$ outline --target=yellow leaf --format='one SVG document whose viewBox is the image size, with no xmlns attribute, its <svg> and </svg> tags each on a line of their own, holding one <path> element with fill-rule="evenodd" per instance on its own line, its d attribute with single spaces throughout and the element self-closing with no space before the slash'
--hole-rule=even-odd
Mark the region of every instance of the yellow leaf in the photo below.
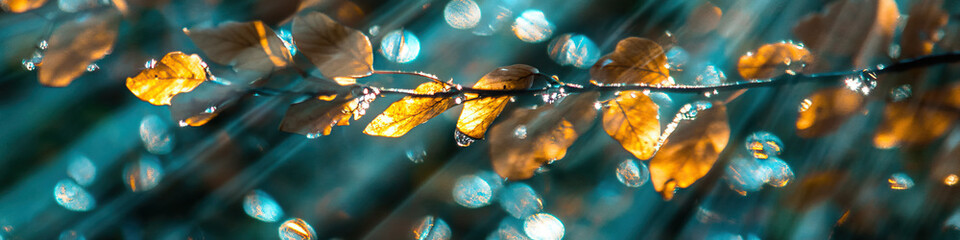
<svg viewBox="0 0 960 240">
<path fill-rule="evenodd" d="M 183 30 L 193 42 L 214 62 L 227 65 L 231 65 L 238 69 L 269 72 L 276 68 L 281 68 L 292 62 L 291 56 L 288 50 L 273 30 L 259 21 L 238 23 L 234 22 L 226 22 L 215 28 Z"/>
<path fill-rule="evenodd" d="M 317 12 L 306 15 L 295 17 L 293 21 L 293 37 L 299 50 L 310 59 L 313 64 L 317 66 L 323 76 L 329 79 L 333 79 L 337 77 L 350 77 L 355 78 L 369 76 L 373 70 L 372 65 L 373 59 L 372 48 L 368 37 L 358 30 L 352 29 L 339 24 L 322 13 Z"/>
<path fill-rule="evenodd" d="M 349 125 L 350 118 L 359 110 L 361 100 L 358 98 L 348 97 L 336 98 L 327 102 L 325 95 L 316 98 L 312 98 L 302 102 L 294 104 L 288 109 L 281 123 L 280 130 L 282 131 L 306 135 L 309 139 L 322 135 L 329 135 L 333 126 L 340 126 Z"/>
<path fill-rule="evenodd" d="M 450 97 L 424 97 L 406 96 L 400 100 L 391 104 L 384 112 L 379 115 L 365 128 L 364 133 L 375 136 L 395 137 L 399 137 L 405 134 L 410 130 L 415 127 L 442 113 L 446 110 L 455 105 Z M 413 91 L 418 94 L 432 94 L 445 91 L 449 89 L 446 84 L 438 82 L 428 82 L 420 85 Z"/>
<path fill-rule="evenodd" d="M 3 10 L 7 12 L 20 13 L 24 12 L 41 7 L 43 5 L 48 1 L 46 0 L 0 0 L 0 6 Z"/>
<path fill-rule="evenodd" d="M 844 123 L 850 117 L 859 112 L 865 101 L 864 97 L 857 93 L 842 87 L 838 87 L 819 90 L 808 97 L 800 104 L 799 113 L 796 123 L 797 135 L 801 137 L 809 138 L 822 136 L 831 133 Z"/>
<path fill-rule="evenodd" d="M 95 15 L 66 23 L 58 27 L 52 34 L 48 42 L 48 47 L 42 61 L 38 74 L 39 82 L 44 85 L 55 87 L 63 87 L 68 85 L 76 78 L 85 73 L 88 66 L 95 61 L 100 59 L 107 55 L 112 49 L 117 36 L 117 31 L 119 20 L 119 14 L 111 9 Z"/>
<path fill-rule="evenodd" d="M 927 144 L 939 138 L 952 128 L 960 116 L 957 112 L 960 107 L 960 85 L 954 85 L 945 89 L 932 91 L 925 94 L 920 98 L 914 101 L 891 102 L 886 105 L 883 116 L 883 120 L 877 128 L 873 140 L 875 146 L 879 148 L 890 148 L 903 145 L 914 146 Z"/>
<path fill-rule="evenodd" d="M 651 181 L 658 192 L 667 200 L 672 199 L 674 192 L 676 188 L 686 188 L 708 173 L 728 143 L 730 131 L 725 107 L 718 102 L 709 108 L 696 110 L 696 118 L 692 120 L 680 120 L 674 132 L 670 135 L 657 153 L 650 162 Z"/>
<path fill-rule="evenodd" d="M 244 93 L 242 90 L 208 81 L 202 83 L 192 91 L 179 94 L 171 98 L 169 107 L 173 120 L 178 121 L 181 126 L 201 126 L 210 120 L 218 114 L 228 105 L 237 99 Z"/>
<path fill-rule="evenodd" d="M 563 101 L 555 105 L 547 105 L 534 109 L 519 109 L 515 111 L 505 120 L 492 128 L 490 134 L 490 155 L 493 168 L 500 176 L 513 180 L 520 180 L 532 177 L 537 169 L 544 164 L 561 159 L 565 156 L 567 150 L 581 134 L 588 130 L 596 116 L 594 105 L 599 95 L 596 91 L 566 97 Z"/>
<path fill-rule="evenodd" d="M 616 98 L 609 101 L 603 108 L 603 127 L 606 132 L 620 143 L 623 147 L 639 159 L 649 159 L 655 153 L 657 142 L 660 136 L 660 125 L 658 115 L 658 107 L 649 97 L 638 91 L 628 91 L 620 93 Z"/>
<path fill-rule="evenodd" d="M 510 96 L 496 96 L 486 97 L 480 96 L 480 98 L 466 102 L 457 123 L 457 130 L 469 137 L 476 139 L 482 139 L 489 126 L 498 116 L 504 108 L 509 100 Z M 535 74 L 540 73 L 537 69 L 527 65 L 518 64 L 499 68 L 484 75 L 473 87 L 474 89 L 497 90 L 513 90 L 529 88 L 532 84 Z"/>
<path fill-rule="evenodd" d="M 630 37 L 620 41 L 617 45 L 615 51 L 600 58 L 590 69 L 590 74 L 593 79 L 600 82 L 609 84 L 622 83 L 635 84 L 639 83 L 652 84 L 671 85 L 674 83 L 669 80 L 669 71 L 667 68 L 667 60 L 663 50 L 660 45 L 655 42 L 648 39 L 635 37 Z"/>
<path fill-rule="evenodd" d="M 172 98 L 177 94 L 191 91 L 207 79 L 206 74 L 206 66 L 200 57 L 195 54 L 188 55 L 181 52 L 170 52 L 163 57 L 153 68 L 143 70 L 136 76 L 132 78 L 127 78 L 126 86 L 137 97 L 154 105 L 169 105 Z"/>
<path fill-rule="evenodd" d="M 949 16 L 942 8 L 943 0 L 921 0 L 919 1 L 912 1 L 913 5 L 910 10 L 906 25 L 903 30 L 900 44 L 901 50 L 900 58 L 914 58 L 932 53 L 934 43 L 940 40 L 940 34 L 937 33 L 948 23 Z"/>
<path fill-rule="evenodd" d="M 796 72 L 806 64 L 812 62 L 812 58 L 809 51 L 803 47 L 790 43 L 777 43 L 763 45 L 754 52 L 743 56 L 739 60 L 737 69 L 744 79 L 767 79 L 776 77 L 785 73 Z"/>
<path fill-rule="evenodd" d="M 822 70 L 842 69 L 847 70 L 852 67 L 860 68 L 872 66 L 874 58 L 884 57 L 891 43 L 900 13 L 894 0 L 841 0 L 828 4 L 825 12 L 818 14 L 811 14 L 803 19 L 794 27 L 793 32 L 804 44 L 812 49 L 814 54 L 820 59 L 849 59 L 849 62 L 817 62 L 815 69 Z"/>
</svg>

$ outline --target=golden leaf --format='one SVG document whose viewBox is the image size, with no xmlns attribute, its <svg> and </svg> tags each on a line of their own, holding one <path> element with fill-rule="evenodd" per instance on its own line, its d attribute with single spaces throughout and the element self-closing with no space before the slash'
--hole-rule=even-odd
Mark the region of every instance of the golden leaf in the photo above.
<svg viewBox="0 0 960 240">
<path fill-rule="evenodd" d="M 224 23 L 215 28 L 183 30 L 193 42 L 214 62 L 226 65 L 231 65 L 238 69 L 269 72 L 275 68 L 281 68 L 292 62 L 291 55 L 280 39 L 273 30 L 260 21 L 244 22 L 232 22 Z"/>
<path fill-rule="evenodd" d="M 834 69 L 847 69 L 851 67 L 859 68 L 872 66 L 874 58 L 883 57 L 890 46 L 899 16 L 899 11 L 894 0 L 843 0 L 828 4 L 826 11 L 820 14 L 811 14 L 796 24 L 793 30 L 794 34 L 806 45 L 811 48 L 816 56 L 821 59 L 848 59 L 853 62 L 822 62 L 816 64 L 817 68 Z"/>
<path fill-rule="evenodd" d="M 21 13 L 38 8 L 44 5 L 48 0 L 2 0 L 0 2 L 0 6 L 5 12 Z"/>
<path fill-rule="evenodd" d="M 202 83 L 193 90 L 189 92 L 181 93 L 171 98 L 169 107 L 173 120 L 178 121 L 181 126 L 200 126 L 204 124 L 220 113 L 223 109 L 241 96 L 244 92 L 240 89 L 208 81 Z"/>
<path fill-rule="evenodd" d="M 838 87 L 819 90 L 808 97 L 801 103 L 798 116 L 796 123 L 797 135 L 801 137 L 809 138 L 822 136 L 832 132 L 844 123 L 850 117 L 860 111 L 865 102 L 864 96 L 842 87 Z"/>
<path fill-rule="evenodd" d="M 126 86 L 137 97 L 154 105 L 169 105 L 172 98 L 177 94 L 191 91 L 207 79 L 206 72 L 206 65 L 198 55 L 194 54 L 188 55 L 178 51 L 168 53 L 152 68 L 143 70 L 136 76 L 132 78 L 127 78 Z"/>
<path fill-rule="evenodd" d="M 914 2 L 910 10 L 907 22 L 903 30 L 900 44 L 901 50 L 900 58 L 914 58 L 932 53 L 934 43 L 940 40 L 940 34 L 937 33 L 948 23 L 949 16 L 942 8 L 943 0 L 919 0 Z"/>
<path fill-rule="evenodd" d="M 742 56 L 739 60 L 737 68 L 741 76 L 745 79 L 766 79 L 773 78 L 792 71 L 796 71 L 806 63 L 812 62 L 812 58 L 809 51 L 803 47 L 790 43 L 776 43 L 763 45 L 753 53 Z"/>
<path fill-rule="evenodd" d="M 321 96 L 298 103 L 292 104 L 285 114 L 280 126 L 280 130 L 282 131 L 306 135 L 309 139 L 322 135 L 329 135 L 333 126 L 340 126 L 349 125 L 350 118 L 358 111 L 361 100 L 359 98 L 347 97 L 335 98 L 330 100 L 324 96 Z"/>
<path fill-rule="evenodd" d="M 489 126 L 499 115 L 506 105 L 509 100 L 510 96 L 500 96 L 482 97 L 466 102 L 457 123 L 457 130 L 469 137 L 476 139 L 482 139 Z M 535 74 L 539 73 L 538 69 L 527 65 L 519 64 L 502 67 L 488 73 L 481 78 L 473 87 L 474 89 L 495 90 L 513 90 L 529 88 L 532 84 Z"/>
<path fill-rule="evenodd" d="M 599 95 L 596 91 L 566 97 L 563 101 L 555 105 L 547 105 L 534 109 L 517 109 L 507 119 L 493 127 L 490 133 L 490 155 L 493 168 L 500 176 L 513 180 L 520 180 L 532 177 L 537 169 L 549 162 L 562 159 L 565 155 L 567 150 L 579 136 L 588 130 L 596 116 L 594 105 Z"/>
<path fill-rule="evenodd" d="M 351 77 L 355 78 L 369 76 L 373 70 L 372 64 L 373 60 L 372 48 L 368 37 L 358 30 L 352 29 L 339 24 L 322 13 L 316 12 L 307 15 L 295 17 L 293 21 L 293 37 L 299 50 L 310 59 L 313 64 L 317 66 L 323 76 L 330 79 L 337 77 Z"/>
<path fill-rule="evenodd" d="M 452 98 L 448 97 L 426 97 L 406 96 L 400 100 L 391 104 L 384 112 L 379 115 L 365 128 L 364 133 L 375 136 L 395 137 L 399 137 L 405 134 L 410 130 L 415 127 L 442 113 L 454 105 Z M 428 82 L 420 85 L 413 91 L 418 94 L 433 94 L 445 91 L 449 89 L 446 84 L 438 82 Z"/>
<path fill-rule="evenodd" d="M 119 20 L 119 14 L 111 9 L 99 14 L 69 22 L 58 27 L 52 34 L 48 42 L 48 47 L 42 61 L 38 74 L 39 82 L 45 86 L 62 87 L 69 85 L 73 80 L 83 74 L 91 63 L 104 57 L 110 52 L 116 39 Z"/>
<path fill-rule="evenodd" d="M 882 121 L 877 128 L 873 140 L 875 146 L 879 148 L 890 148 L 903 145 L 913 146 L 927 144 L 939 138 L 952 128 L 960 116 L 957 111 L 960 107 L 960 85 L 954 85 L 946 89 L 932 91 L 925 94 L 917 101 L 905 101 L 888 103 L 885 107 Z"/>
<path fill-rule="evenodd" d="M 672 199 L 675 189 L 688 187 L 709 172 L 728 142 L 730 134 L 730 129 L 727 120 L 726 108 L 718 102 L 708 109 L 697 109 L 696 119 L 691 120 L 680 120 L 674 132 L 670 135 L 657 153 L 650 162 L 651 181 L 658 192 L 667 200 Z"/>
<path fill-rule="evenodd" d="M 669 85 L 674 84 L 669 79 L 669 72 L 667 68 L 667 60 L 663 50 L 660 45 L 655 42 L 648 39 L 635 37 L 629 37 L 618 42 L 615 51 L 600 58 L 590 69 L 590 74 L 593 79 L 600 82 L 609 84 L 622 83 L 636 84 L 637 83 Z"/>
<path fill-rule="evenodd" d="M 603 108 L 603 128 L 608 134 L 619 142 L 627 150 L 639 159 L 649 159 L 655 153 L 657 142 L 660 136 L 660 126 L 658 114 L 659 107 L 647 96 L 638 91 L 628 91 L 620 93 L 616 98 L 609 101 Z"/>
</svg>

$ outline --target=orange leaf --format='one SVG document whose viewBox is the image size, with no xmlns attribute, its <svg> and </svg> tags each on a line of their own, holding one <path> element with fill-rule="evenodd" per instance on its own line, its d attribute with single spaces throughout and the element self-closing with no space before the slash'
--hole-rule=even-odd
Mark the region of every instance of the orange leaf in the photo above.
<svg viewBox="0 0 960 240">
<path fill-rule="evenodd" d="M 534 109 L 519 109 L 513 112 L 507 119 L 493 127 L 490 134 L 490 152 L 493 169 L 501 176 L 513 180 L 520 180 L 532 177 L 536 170 L 546 163 L 562 159 L 565 155 L 567 150 L 579 136 L 587 130 L 596 117 L 596 111 L 593 106 L 599 95 L 597 91 L 569 96 L 556 105 L 547 105 Z"/>
<path fill-rule="evenodd" d="M 709 172 L 728 142 L 730 134 L 730 129 L 727 120 L 726 108 L 718 102 L 713 104 L 707 103 L 698 103 L 696 109 L 685 114 L 696 113 L 695 119 L 691 120 L 687 118 L 676 118 L 676 130 L 670 135 L 657 153 L 650 162 L 650 168 L 651 180 L 656 190 L 667 200 L 672 199 L 675 189 L 688 187 Z M 714 106 L 708 108 L 709 104 Z M 685 107 L 692 107 L 692 104 Z"/>
<path fill-rule="evenodd" d="M 913 1 L 914 3 L 910 10 L 907 22 L 903 30 L 900 44 L 901 50 L 900 58 L 914 58 L 932 53 L 934 43 L 940 40 L 938 32 L 948 23 L 949 16 L 942 8 L 943 0 L 922 0 L 918 1 Z"/>
<path fill-rule="evenodd" d="M 796 122 L 797 134 L 801 137 L 809 138 L 822 136 L 831 133 L 844 123 L 850 117 L 857 113 L 865 103 L 865 99 L 862 95 L 842 87 L 838 87 L 819 90 L 802 101 L 799 111 L 798 117 Z"/>
<path fill-rule="evenodd" d="M 914 146 L 927 144 L 939 138 L 952 128 L 960 116 L 957 112 L 960 107 L 960 85 L 955 85 L 946 89 L 932 91 L 925 94 L 917 101 L 904 101 L 888 103 L 885 108 L 883 120 L 877 128 L 873 139 L 875 147 L 882 148 L 890 148 L 902 145 Z"/>
<path fill-rule="evenodd" d="M 754 53 L 745 55 L 740 58 L 738 64 L 738 70 L 741 76 L 746 79 L 767 79 L 776 77 L 786 73 L 794 73 L 808 63 L 813 61 L 809 51 L 803 47 L 790 43 L 776 43 L 774 44 L 766 44 L 757 49 Z"/>
<path fill-rule="evenodd" d="M 273 30 L 260 21 L 244 22 L 243 23 L 233 22 L 224 23 L 216 28 L 183 30 L 197 46 L 214 62 L 227 65 L 231 65 L 238 69 L 250 70 L 262 72 L 269 72 L 275 68 L 281 68 L 292 62 L 291 56 L 288 50 Z"/>
<path fill-rule="evenodd" d="M 355 78 L 369 76 L 373 70 L 372 64 L 373 60 L 372 48 L 368 37 L 358 30 L 352 29 L 339 24 L 322 13 L 316 12 L 307 15 L 295 17 L 293 21 L 293 37 L 299 50 L 310 59 L 313 64 L 317 66 L 324 77 L 331 79 L 338 77 L 351 77 Z"/>
<path fill-rule="evenodd" d="M 829 4 L 826 11 L 820 14 L 811 14 L 799 22 L 793 29 L 794 34 L 806 45 L 813 49 L 815 55 L 822 59 L 849 59 L 853 62 L 836 62 L 816 64 L 821 67 L 845 69 L 852 67 L 861 68 L 871 66 L 874 58 L 883 57 L 890 46 L 899 16 L 899 11 L 894 0 L 841 0 Z"/>
<path fill-rule="evenodd" d="M 670 85 L 674 84 L 669 79 L 669 72 L 667 68 L 667 60 L 663 50 L 660 45 L 655 42 L 648 39 L 635 37 L 629 37 L 618 42 L 615 51 L 600 58 L 590 70 L 590 74 L 593 79 L 600 82 L 609 84 L 622 83 L 627 83 L 632 84 L 639 83 Z"/>
<path fill-rule="evenodd" d="M 169 107 L 173 119 L 179 122 L 180 126 L 200 126 L 205 124 L 221 112 L 223 108 L 235 101 L 244 93 L 242 90 L 212 82 L 207 81 L 202 83 L 192 91 L 179 94 L 171 98 Z"/>
<path fill-rule="evenodd" d="M 345 97 L 330 99 L 326 96 L 320 96 L 298 103 L 292 104 L 286 113 L 281 123 L 280 130 L 282 131 L 306 135 L 309 138 L 314 138 L 320 135 L 329 135 L 333 126 L 340 126 L 349 125 L 350 116 L 358 117 L 365 108 L 362 104 L 364 100 L 360 98 L 349 97 Z"/>
<path fill-rule="evenodd" d="M 509 100 L 510 96 L 500 96 L 482 97 L 467 101 L 459 118 L 457 124 L 457 131 L 473 139 L 482 139 L 491 123 L 497 118 L 506 105 Z M 518 64 L 499 68 L 484 75 L 473 87 L 474 89 L 497 90 L 513 90 L 529 88 L 532 84 L 535 74 L 540 73 L 537 69 L 527 65 Z"/>
<path fill-rule="evenodd" d="M 399 137 L 405 134 L 413 128 L 444 112 L 451 107 L 455 105 L 451 97 L 424 97 L 406 96 L 400 100 L 391 104 L 384 112 L 379 115 L 365 128 L 364 133 L 375 136 L 395 137 Z M 413 91 L 418 94 L 433 94 L 445 91 L 449 89 L 446 84 L 438 82 L 428 82 L 420 85 Z"/>
<path fill-rule="evenodd" d="M 48 0 L 0 0 L 0 6 L 5 12 L 22 13 L 34 9 L 38 8 L 45 4 Z"/>
<path fill-rule="evenodd" d="M 608 134 L 619 142 L 624 148 L 640 159 L 649 159 L 655 153 L 657 142 L 660 136 L 660 126 L 658 112 L 659 107 L 647 96 L 638 91 L 627 91 L 621 93 L 615 98 L 608 102 L 603 108 L 603 128 Z"/>
<path fill-rule="evenodd" d="M 188 55 L 178 51 L 168 53 L 152 68 L 143 70 L 136 76 L 132 78 L 127 78 L 126 86 L 137 97 L 154 105 L 169 105 L 171 98 L 180 93 L 191 91 L 207 79 L 206 72 L 206 65 L 198 55 L 194 54 Z"/>
<path fill-rule="evenodd" d="M 58 27 L 52 34 L 48 42 L 48 47 L 42 61 L 38 74 L 39 82 L 44 85 L 55 87 L 63 87 L 68 85 L 76 78 L 85 73 L 88 66 L 95 61 L 100 59 L 107 55 L 112 49 L 117 36 L 117 31 L 120 18 L 116 11 L 108 10 L 99 14 L 69 22 Z"/>
</svg>

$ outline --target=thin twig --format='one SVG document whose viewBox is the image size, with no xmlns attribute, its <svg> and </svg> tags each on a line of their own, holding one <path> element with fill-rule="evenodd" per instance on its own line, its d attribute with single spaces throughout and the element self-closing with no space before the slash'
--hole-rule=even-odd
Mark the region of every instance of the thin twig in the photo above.
<svg viewBox="0 0 960 240">
<path fill-rule="evenodd" d="M 429 79 L 435 82 L 436 82 L 448 85 L 448 86 L 455 87 L 455 85 L 451 83 L 445 82 L 441 80 L 435 75 L 427 73 L 421 72 L 410 72 L 391 70 L 375 70 L 374 69 L 373 74 L 382 74 L 380 75 L 388 74 L 407 75 L 416 76 Z"/>
</svg>

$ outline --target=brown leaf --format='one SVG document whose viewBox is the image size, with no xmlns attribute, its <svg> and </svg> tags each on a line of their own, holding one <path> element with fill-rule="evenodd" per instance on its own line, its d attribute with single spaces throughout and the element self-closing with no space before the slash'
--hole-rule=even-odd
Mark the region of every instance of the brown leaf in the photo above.
<svg viewBox="0 0 960 240">
<path fill-rule="evenodd" d="M 865 102 L 865 98 L 861 95 L 855 92 L 842 87 L 820 89 L 802 101 L 800 106 L 798 117 L 796 122 L 797 134 L 801 137 L 809 138 L 822 136 L 831 133 L 844 123 L 847 119 L 860 111 Z"/>
<path fill-rule="evenodd" d="M 312 63 L 318 67 L 324 77 L 331 79 L 338 77 L 362 77 L 371 75 L 373 70 L 372 64 L 373 60 L 372 48 L 368 37 L 358 30 L 348 28 L 339 24 L 322 13 L 317 12 L 306 15 L 294 17 L 292 30 L 294 39 L 299 50 L 310 59 Z"/>
<path fill-rule="evenodd" d="M 688 187 L 709 172 L 728 142 L 730 134 L 730 129 L 727 120 L 726 108 L 717 101 L 712 107 L 704 109 L 698 107 L 695 120 L 679 120 L 676 130 L 670 135 L 657 153 L 650 162 L 651 181 L 658 192 L 667 200 L 672 199 L 675 189 Z"/>
<path fill-rule="evenodd" d="M 5 12 L 21 13 L 38 8 L 45 4 L 48 0 L 2 0 L 0 2 L 0 6 Z"/>
<path fill-rule="evenodd" d="M 852 67 L 867 67 L 871 65 L 874 58 L 883 57 L 891 43 L 899 16 L 899 11 L 894 0 L 841 0 L 829 4 L 826 11 L 820 14 L 811 14 L 799 22 L 793 29 L 794 34 L 806 45 L 813 49 L 814 54 L 822 59 L 849 59 L 840 61 L 822 62 L 817 64 L 818 69 L 846 69 Z"/>
<path fill-rule="evenodd" d="M 663 50 L 660 45 L 653 41 L 648 39 L 635 37 L 629 37 L 618 42 L 615 51 L 600 58 L 590 69 L 590 74 L 593 79 L 602 83 L 612 84 L 619 83 L 638 84 L 636 83 L 671 85 L 674 84 L 669 79 L 669 72 L 666 66 L 667 60 Z"/>
<path fill-rule="evenodd" d="M 943 4 L 943 0 L 922 0 L 918 1 L 914 1 L 909 13 L 909 17 L 901 35 L 900 47 L 901 51 L 900 58 L 904 59 L 909 58 L 914 58 L 932 53 L 934 43 L 940 40 L 938 32 L 948 23 L 949 16 L 941 7 Z"/>
<path fill-rule="evenodd" d="M 480 96 L 480 98 L 466 102 L 457 123 L 457 130 L 469 137 L 476 139 L 482 139 L 491 123 L 497 118 L 506 105 L 509 100 L 510 96 L 496 96 L 486 97 Z M 495 90 L 513 90 L 529 88 L 532 84 L 535 74 L 539 73 L 538 69 L 527 65 L 519 64 L 499 68 L 484 75 L 473 87 L 474 89 Z"/>
<path fill-rule="evenodd" d="M 426 97 L 406 96 L 400 100 L 391 104 L 384 112 L 379 115 L 365 128 L 364 133 L 375 136 L 396 137 L 402 136 L 415 127 L 442 113 L 451 107 L 456 105 L 451 97 Z M 428 82 L 420 85 L 413 91 L 418 94 L 433 94 L 450 90 L 446 84 L 438 82 Z"/>
<path fill-rule="evenodd" d="M 244 93 L 243 90 L 208 81 L 202 83 L 193 90 L 189 92 L 181 93 L 171 98 L 169 107 L 173 119 L 179 122 L 179 126 L 201 126 L 208 122 L 230 104 L 237 100 Z"/>
<path fill-rule="evenodd" d="M 329 96 L 321 96 L 316 98 L 312 98 L 302 102 L 293 104 L 287 111 L 281 123 L 280 130 L 282 131 L 306 135 L 309 138 L 314 138 L 320 135 L 329 135 L 333 126 L 340 126 L 349 125 L 349 119 L 362 109 L 361 104 L 363 100 L 361 98 L 347 97 L 336 97 L 330 100 Z"/>
<path fill-rule="evenodd" d="M 920 98 L 912 101 L 889 102 L 885 107 L 882 121 L 878 127 L 873 138 L 874 145 L 879 148 L 890 148 L 903 145 L 912 146 L 924 145 L 938 139 L 953 127 L 960 116 L 957 111 L 960 107 L 960 85 L 955 85 L 945 89 L 932 91 L 925 94 Z"/>
<path fill-rule="evenodd" d="M 776 43 L 763 45 L 753 53 L 742 56 L 739 60 L 737 68 L 741 76 L 745 79 L 767 79 L 776 77 L 786 73 L 796 72 L 806 64 L 812 62 L 812 58 L 809 51 L 803 47 L 792 43 Z"/>
<path fill-rule="evenodd" d="M 226 65 L 231 65 L 238 69 L 269 72 L 276 68 L 281 68 L 292 62 L 291 55 L 280 39 L 273 30 L 259 21 L 250 22 L 226 22 L 215 28 L 183 30 L 193 42 L 214 62 Z"/>
<path fill-rule="evenodd" d="M 689 14 L 685 23 L 686 30 L 695 35 L 703 35 L 717 28 L 722 19 L 723 13 L 721 9 L 715 5 L 707 1 L 705 1 Z"/>
<path fill-rule="evenodd" d="M 126 86 L 137 97 L 154 105 L 169 105 L 171 98 L 180 93 L 191 91 L 207 79 L 206 72 L 206 65 L 198 55 L 194 54 L 188 55 L 178 51 L 168 53 L 152 68 L 146 69 L 142 71 L 136 76 L 132 78 L 127 78 Z"/>
<path fill-rule="evenodd" d="M 649 97 L 638 91 L 628 91 L 620 93 L 616 98 L 609 101 L 603 108 L 603 128 L 608 134 L 619 142 L 627 150 L 639 159 L 649 159 L 655 153 L 657 142 L 660 137 L 660 126 L 658 114 L 659 107 Z"/>
<path fill-rule="evenodd" d="M 555 105 L 547 105 L 534 109 L 517 109 L 505 120 L 492 128 L 490 136 L 490 152 L 493 169 L 501 176 L 513 180 L 520 180 L 532 177 L 537 169 L 544 164 L 561 159 L 565 156 L 567 150 L 579 136 L 588 130 L 596 116 L 594 105 L 599 95 L 596 91 L 566 97 L 563 101 Z"/>
<path fill-rule="evenodd" d="M 839 196 L 846 187 L 848 187 L 846 183 L 852 178 L 849 173 L 838 171 L 827 171 L 823 172 L 815 172 L 807 175 L 800 179 L 798 184 L 793 184 L 785 189 L 784 193 L 786 197 L 782 198 L 784 205 L 796 209 L 803 211 L 824 201 L 836 198 L 841 198 L 837 200 L 843 200 L 844 196 Z"/>
<path fill-rule="evenodd" d="M 106 56 L 112 49 L 117 36 L 117 32 L 120 16 L 116 11 L 108 10 L 98 14 L 66 23 L 58 27 L 52 34 L 48 42 L 48 47 L 42 61 L 38 74 L 39 82 L 45 86 L 62 87 L 69 85 L 73 80 L 83 74 L 91 63 Z"/>
</svg>

